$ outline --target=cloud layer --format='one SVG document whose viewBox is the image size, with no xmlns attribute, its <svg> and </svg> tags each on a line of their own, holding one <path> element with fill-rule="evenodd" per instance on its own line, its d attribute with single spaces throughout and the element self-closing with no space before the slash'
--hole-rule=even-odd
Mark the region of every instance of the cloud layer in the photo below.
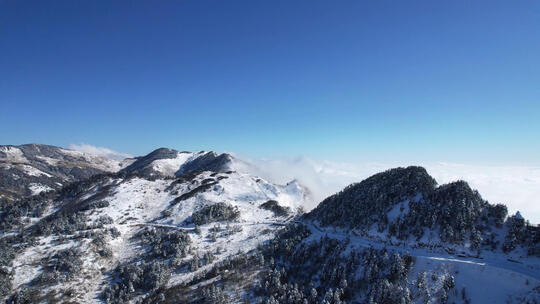
<svg viewBox="0 0 540 304">
<path fill-rule="evenodd" d="M 510 215 L 519 210 L 524 217 L 534 223 L 540 223 L 540 167 L 502 166 L 481 166 L 439 162 L 419 164 L 427 169 L 428 173 L 436 179 L 439 185 L 458 180 L 466 180 L 473 189 L 477 189 L 483 197 L 491 203 L 502 203 L 508 206 Z M 251 172 L 274 182 L 281 183 L 296 179 L 309 188 L 313 193 L 313 202 L 305 208 L 310 209 L 317 205 L 324 198 L 340 190 L 351 183 L 358 182 L 374 174 L 390 168 L 410 165 L 408 164 L 353 163 L 344 163 L 325 161 L 315 161 L 306 157 L 298 157 L 294 158 L 274 159 L 253 159 L 247 160 L 253 164 Z"/>
<path fill-rule="evenodd" d="M 117 152 L 113 150 L 103 147 L 99 147 L 83 143 L 79 144 L 71 144 L 69 145 L 69 149 L 92 154 L 109 158 L 113 159 L 120 160 L 127 158 L 132 157 L 132 155 L 124 153 Z"/>
</svg>

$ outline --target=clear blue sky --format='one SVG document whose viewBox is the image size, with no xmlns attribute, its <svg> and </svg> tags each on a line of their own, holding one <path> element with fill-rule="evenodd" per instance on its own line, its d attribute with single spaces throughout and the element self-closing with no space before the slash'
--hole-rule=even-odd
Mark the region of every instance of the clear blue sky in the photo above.
<svg viewBox="0 0 540 304">
<path fill-rule="evenodd" d="M 389 161 L 451 161 L 473 163 L 503 163 L 540 164 L 540 1 L 133 1 L 36 1 L 0 0 L 0 91 L 1 121 L 0 144 L 45 143 L 62 146 L 83 142 L 137 155 L 164 146 L 185 150 L 233 151 L 254 156 L 297 155 L 301 154 L 323 159 Z"/>
</svg>

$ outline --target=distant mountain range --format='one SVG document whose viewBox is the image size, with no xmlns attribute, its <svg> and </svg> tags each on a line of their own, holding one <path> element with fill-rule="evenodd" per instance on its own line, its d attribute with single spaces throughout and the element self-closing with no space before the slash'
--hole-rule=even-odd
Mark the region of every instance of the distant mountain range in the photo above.
<svg viewBox="0 0 540 304">
<path fill-rule="evenodd" d="M 207 171 L 221 172 L 228 170 L 233 160 L 231 155 L 202 151 L 193 153 L 189 152 L 180 152 L 175 150 L 164 148 L 157 149 L 146 156 L 117 160 L 53 146 L 37 144 L 29 144 L 17 146 L 5 145 L 0 147 L 0 197 L 10 201 L 34 195 L 46 191 L 57 190 L 73 182 L 81 181 L 98 174 L 115 173 L 135 174 L 154 177 L 172 177 L 179 174 Z"/>
<path fill-rule="evenodd" d="M 18 146 L 6 145 L 0 146 L 0 197 L 9 200 L 14 200 L 51 190 L 57 190 L 70 183 L 86 179 L 96 174 L 111 172 L 116 172 L 133 162 L 135 160 L 128 159 L 120 161 L 94 155 L 47 145 L 32 144 Z"/>
<path fill-rule="evenodd" d="M 0 296 L 8 303 L 273 303 L 540 303 L 540 230 L 517 214 L 508 216 L 506 206 L 489 204 L 463 180 L 439 186 L 423 167 L 395 168 L 375 175 L 325 199 L 307 214 L 301 209 L 311 198 L 309 189 L 294 180 L 281 186 L 249 173 L 249 164 L 230 155 L 211 152 L 189 152 L 160 148 L 144 156 L 119 161 L 57 147 L 42 145 L 0 146 L 0 228 Z"/>
</svg>

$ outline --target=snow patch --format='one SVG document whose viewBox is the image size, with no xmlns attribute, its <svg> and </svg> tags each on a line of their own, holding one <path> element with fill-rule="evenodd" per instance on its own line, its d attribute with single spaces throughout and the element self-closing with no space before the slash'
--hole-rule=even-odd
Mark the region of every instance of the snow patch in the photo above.
<svg viewBox="0 0 540 304">
<path fill-rule="evenodd" d="M 54 166 L 56 166 L 59 162 L 59 160 L 57 159 L 52 158 L 43 156 L 35 156 L 39 159 L 43 161 L 49 165 Z"/>
<path fill-rule="evenodd" d="M 29 188 L 32 193 L 32 195 L 36 195 L 42 192 L 50 191 L 55 190 L 50 187 L 46 185 L 35 183 L 31 183 L 29 186 Z"/>
<path fill-rule="evenodd" d="M 6 146 L 4 147 L 0 147 L 0 152 L 2 152 L 6 154 L 6 156 L 1 158 L 4 161 L 12 162 L 25 163 L 29 161 L 24 157 L 24 156 L 23 152 L 19 149 L 15 147 L 12 147 Z"/>
<path fill-rule="evenodd" d="M 165 176 L 174 176 L 177 171 L 179 170 L 182 165 L 194 158 L 196 154 L 187 152 L 178 152 L 176 157 L 171 159 L 159 159 L 152 162 L 152 168 L 156 171 L 160 173 Z"/>
<path fill-rule="evenodd" d="M 393 222 L 394 221 L 398 218 L 402 217 L 408 214 L 409 212 L 409 200 L 405 200 L 405 201 L 399 203 L 394 206 L 388 213 L 388 218 L 389 222 Z"/>
<path fill-rule="evenodd" d="M 29 165 L 20 165 L 19 167 L 21 168 L 26 175 L 38 177 L 41 176 L 52 177 L 51 175 L 40 170 L 36 168 Z"/>
</svg>

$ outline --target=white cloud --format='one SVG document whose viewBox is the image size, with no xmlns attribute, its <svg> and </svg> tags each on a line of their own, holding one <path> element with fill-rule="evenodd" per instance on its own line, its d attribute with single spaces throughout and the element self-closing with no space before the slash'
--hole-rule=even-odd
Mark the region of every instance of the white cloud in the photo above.
<svg viewBox="0 0 540 304">
<path fill-rule="evenodd" d="M 512 166 L 485 166 L 445 163 L 427 163 L 420 165 L 426 168 L 429 174 L 435 178 L 439 184 L 443 184 L 461 179 L 467 181 L 472 188 L 478 190 L 484 199 L 492 203 L 502 203 L 508 206 L 510 215 L 518 211 L 533 223 L 540 223 L 540 167 Z M 296 178 L 313 192 L 314 201 L 305 208 L 310 209 L 317 205 L 324 198 L 340 190 L 351 183 L 358 182 L 374 174 L 394 167 L 411 165 L 406 164 L 356 163 L 344 163 L 325 161 L 316 161 L 306 157 L 298 157 L 294 158 L 272 159 L 251 159 L 247 161 L 254 165 L 250 167 L 250 172 L 280 184 Z"/>
<path fill-rule="evenodd" d="M 536 224 L 540 223 L 540 167 L 512 166 L 482 166 L 458 164 L 440 163 L 425 166 L 429 173 L 440 183 L 444 183 L 459 179 L 467 181 L 473 189 L 477 189 L 483 197 L 491 203 L 502 203 L 507 205 L 511 214 L 519 210 L 525 218 Z"/>
<path fill-rule="evenodd" d="M 79 144 L 71 144 L 69 145 L 69 149 L 86 153 L 92 154 L 109 158 L 119 160 L 132 157 L 132 155 L 124 153 L 117 152 L 113 150 L 103 147 L 99 147 L 83 143 Z"/>
</svg>

